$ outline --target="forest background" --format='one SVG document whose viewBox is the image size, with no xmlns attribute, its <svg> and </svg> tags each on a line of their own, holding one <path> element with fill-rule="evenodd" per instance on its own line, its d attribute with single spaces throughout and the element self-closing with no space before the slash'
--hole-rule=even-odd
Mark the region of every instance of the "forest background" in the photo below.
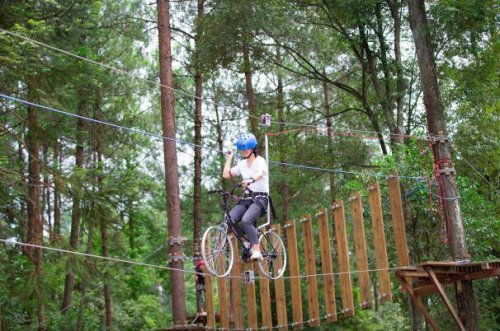
<svg viewBox="0 0 500 331">
<path fill-rule="evenodd" d="M 97 329 L 144 330 L 169 327 L 172 323 L 171 285 L 168 270 L 97 260 L 19 246 L 13 242 L 24 242 L 167 266 L 167 225 L 165 173 L 161 138 L 95 123 L 103 121 L 161 136 L 157 3 L 134 0 L 112 1 L 25 1 L 9 0 L 0 2 L 0 240 L 0 330 L 50 329 L 93 330 Z M 320 168 L 316 170 L 270 164 L 271 188 L 280 223 L 314 212 L 359 189 L 366 197 L 366 184 L 378 180 L 382 184 L 384 211 L 389 212 L 384 175 L 397 169 L 401 179 L 411 263 L 449 259 L 445 217 L 439 207 L 431 153 L 427 143 L 427 120 L 422 98 L 422 87 L 407 2 L 398 0 L 343 1 L 285 0 L 181 0 L 169 1 L 176 127 L 181 215 L 186 270 L 194 270 L 195 252 L 201 231 L 221 220 L 219 198 L 205 194 L 208 190 L 229 185 L 220 178 L 224 155 L 217 151 L 232 149 L 237 134 L 255 132 L 262 146 L 264 133 L 286 132 L 269 138 L 269 160 Z M 499 259 L 500 253 L 500 43 L 499 34 L 500 4 L 497 0 L 430 0 L 425 6 L 441 96 L 451 141 L 468 251 L 474 261 Z M 392 302 L 339 321 L 338 328 L 370 330 L 419 329 L 408 310 L 407 298 L 399 292 Z M 499 279 L 475 281 L 482 330 L 500 329 Z M 452 323 L 438 297 L 430 297 L 426 303 L 438 323 L 452 329 Z M 186 311 L 191 316 L 197 311 L 193 274 L 185 274 Z M 87 121 L 11 99 L 7 96 L 93 119 Z M 51 49 L 28 38 L 120 70 L 112 70 Z M 391 232 L 387 230 L 390 267 L 397 265 Z M 260 114 L 270 113 L 274 122 L 269 128 L 258 125 Z M 199 149 L 183 142 L 205 146 Z M 367 227 L 367 241 L 373 239 Z"/>
</svg>

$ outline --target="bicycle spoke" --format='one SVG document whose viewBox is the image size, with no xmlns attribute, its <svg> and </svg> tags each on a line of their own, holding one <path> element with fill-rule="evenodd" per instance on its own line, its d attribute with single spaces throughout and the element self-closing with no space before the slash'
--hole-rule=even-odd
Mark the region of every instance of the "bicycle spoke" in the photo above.
<svg viewBox="0 0 500 331">
<path fill-rule="evenodd" d="M 232 246 L 231 243 L 227 237 L 226 228 L 214 226 L 207 229 L 203 237 L 202 244 L 203 248 L 202 253 L 203 259 L 205 260 L 206 266 L 209 272 L 214 275 L 220 277 L 226 276 L 230 272 L 233 262 Z"/>
<path fill-rule="evenodd" d="M 263 234 L 260 238 L 260 244 L 262 252 L 264 257 L 264 261 L 259 262 L 259 267 L 265 276 L 272 279 L 276 279 L 282 276 L 284 272 L 286 265 L 286 258 L 284 245 L 281 239 L 275 232 L 270 231 Z"/>
</svg>

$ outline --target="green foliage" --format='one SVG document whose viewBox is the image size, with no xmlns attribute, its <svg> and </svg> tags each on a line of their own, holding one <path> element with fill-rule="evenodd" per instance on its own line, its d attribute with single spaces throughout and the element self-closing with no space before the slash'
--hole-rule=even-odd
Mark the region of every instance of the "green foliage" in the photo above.
<svg viewBox="0 0 500 331">
<path fill-rule="evenodd" d="M 281 105 L 284 122 L 310 124 L 306 129 L 290 124 L 270 127 L 270 160 L 334 170 L 330 173 L 270 165 L 271 191 L 281 224 L 284 204 L 288 200 L 288 219 L 298 219 L 358 191 L 366 199 L 368 183 L 380 181 L 390 266 L 397 264 L 384 174 L 393 171 L 422 180 L 400 179 L 411 263 L 449 259 L 448 247 L 440 239 L 442 219 L 433 195 L 432 158 L 425 142 L 409 137 L 399 146 L 386 134 L 393 133 L 387 118 L 397 121 L 397 96 L 401 96 L 402 112 L 398 129 L 405 134 L 425 135 L 425 117 L 418 74 L 404 1 L 357 1 L 205 0 L 205 16 L 198 25 L 196 2 L 171 2 L 175 88 L 194 95 L 194 67 L 199 64 L 203 73 L 203 146 L 230 148 L 236 135 L 249 130 L 245 70 L 251 70 L 258 113 L 270 113 L 277 122 Z M 75 119 L 38 109 L 38 124 L 42 191 L 46 199 L 40 203 L 44 221 L 44 245 L 68 249 L 74 201 L 80 199 L 78 251 L 103 255 L 102 229 L 106 228 L 109 256 L 167 266 L 166 238 L 168 238 L 162 140 L 87 122 L 79 132 Z M 428 31 L 435 46 L 441 92 L 453 145 L 459 193 L 468 250 L 474 260 L 494 260 L 500 257 L 500 144 L 499 53 L 498 23 L 500 12 L 496 1 L 447 0 L 427 3 L 432 31 Z M 48 330 L 76 329 L 79 322 L 88 330 L 105 329 L 103 283 L 110 285 L 116 330 L 146 330 L 167 328 L 172 324 L 169 273 L 165 270 L 65 255 L 50 250 L 43 253 L 42 273 L 37 273 L 30 255 L 16 246 L 2 243 L 0 250 L 0 305 L 5 330 L 24 330 L 37 327 L 37 295 L 42 294 Z M 0 33 L 0 93 L 155 134 L 161 132 L 159 86 L 80 60 L 5 33 Z M 155 6 L 138 0 L 114 1 L 4 1 L 0 3 L 0 28 L 155 81 L 159 71 Z M 27 242 L 28 166 L 31 158 L 27 148 L 27 106 L 0 99 L 0 238 Z M 203 229 L 222 220 L 219 197 L 204 194 L 211 189 L 228 184 L 219 178 L 224 157 L 208 149 L 202 149 L 202 192 L 193 192 L 193 148 L 178 143 L 183 235 L 189 239 L 184 248 L 187 270 L 193 270 L 193 196 L 201 193 Z M 353 318 L 341 318 L 336 327 L 346 330 L 409 330 L 411 324 L 405 296 L 396 294 L 393 302 L 380 305 L 379 311 L 357 310 Z M 497 281 L 475 281 L 481 312 L 481 329 L 493 329 L 500 315 Z M 194 98 L 175 92 L 177 138 L 192 142 L 194 138 Z M 395 3 L 401 16 L 403 48 L 400 64 L 394 53 L 394 20 L 388 3 Z M 60 310 L 67 272 L 75 273 L 73 305 L 64 316 Z M 193 315 L 197 309 L 193 275 L 185 274 L 187 315 Z M 428 303 L 438 322 L 450 326 L 444 307 L 433 298 Z M 84 166 L 75 168 L 75 151 L 78 140 L 83 141 Z M 55 190 L 60 204 L 61 233 L 55 236 Z M 366 241 L 372 242 L 369 207 L 364 206 Z M 375 76 L 371 75 L 364 41 L 373 55 Z M 383 153 L 374 131 L 382 131 L 388 154 Z M 347 232 L 353 238 L 348 206 L 346 202 Z M 243 47 L 248 48 L 251 66 L 244 62 Z M 369 247 L 370 268 L 375 268 L 373 248 Z M 327 118 L 331 119 L 331 138 L 325 133 Z M 324 81 L 329 95 L 329 109 L 325 107 Z M 194 53 L 196 38 L 201 55 L 197 60 Z M 382 92 L 376 92 L 374 80 L 378 79 Z M 282 184 L 287 183 L 288 195 L 283 195 Z M 356 261 L 351 258 L 351 270 L 357 270 Z M 323 322 L 320 329 L 329 330 L 332 326 Z M 360 290 L 353 276 L 355 295 Z M 401 92 L 397 75 L 401 69 Z M 278 75 L 283 85 L 279 93 Z"/>
</svg>

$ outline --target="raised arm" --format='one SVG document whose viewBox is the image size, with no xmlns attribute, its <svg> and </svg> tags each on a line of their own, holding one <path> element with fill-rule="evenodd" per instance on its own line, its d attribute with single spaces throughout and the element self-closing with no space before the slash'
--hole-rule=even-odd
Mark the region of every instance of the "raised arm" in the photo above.
<svg viewBox="0 0 500 331">
<path fill-rule="evenodd" d="M 223 177 L 224 179 L 228 179 L 231 178 L 231 166 L 233 155 L 233 153 L 232 152 L 228 152 L 226 162 L 224 166 L 223 173 Z"/>
</svg>

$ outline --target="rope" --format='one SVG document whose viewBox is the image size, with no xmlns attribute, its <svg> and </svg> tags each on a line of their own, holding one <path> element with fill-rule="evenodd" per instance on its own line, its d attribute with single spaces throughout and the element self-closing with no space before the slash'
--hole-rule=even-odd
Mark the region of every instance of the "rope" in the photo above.
<svg viewBox="0 0 500 331">
<path fill-rule="evenodd" d="M 283 162 L 275 161 L 269 161 L 269 163 L 286 166 L 295 168 L 299 168 L 320 171 L 338 173 L 346 174 L 363 176 L 372 177 L 380 177 L 385 178 L 389 177 L 393 178 L 408 179 L 421 180 L 421 177 L 410 176 L 400 175 L 396 176 L 379 173 L 364 173 L 348 171 L 336 169 L 321 168 L 317 167 L 301 165 L 287 163 Z"/>
<path fill-rule="evenodd" d="M 219 104 L 211 100 L 196 96 L 189 93 L 173 87 L 162 84 L 160 82 L 148 79 L 141 76 L 116 67 L 81 56 L 76 54 L 27 37 L 23 35 L 10 31 L 0 28 L 0 33 L 4 33 L 14 37 L 22 39 L 32 43 L 64 54 L 78 59 L 95 65 L 100 66 L 123 75 L 138 79 L 143 81 L 149 83 L 171 90 L 183 95 L 203 101 L 207 102 L 219 107 L 226 108 L 232 108 L 234 107 Z M 260 119 L 260 117 L 250 114 L 247 116 L 255 118 Z"/>
<path fill-rule="evenodd" d="M 132 132 L 155 138 L 178 142 L 179 143 L 188 145 L 194 148 L 198 148 L 205 149 L 225 154 L 226 152 L 218 149 L 202 145 L 192 143 L 179 139 L 164 136 L 124 126 L 79 115 L 65 111 L 56 109 L 51 107 L 38 104 L 17 98 L 0 93 L 0 97 L 13 101 L 40 108 L 52 112 L 100 124 L 109 126 L 118 129 Z M 393 176 L 379 173 L 365 173 L 353 172 L 335 169 L 328 169 L 288 163 L 273 161 L 268 162 L 289 167 L 299 168 L 319 171 L 332 172 L 355 175 L 371 177 L 382 177 Z M 397 177 L 403 179 L 421 179 L 418 177 L 397 175 Z"/>
<path fill-rule="evenodd" d="M 138 261 L 127 260 L 110 257 L 106 257 L 98 255 L 73 251 L 57 248 L 39 245 L 0 239 L 0 242 L 8 244 L 42 249 L 81 256 L 100 259 L 109 261 L 129 264 L 134 265 L 154 268 L 172 271 L 178 271 L 194 275 L 201 274 L 195 271 L 175 268 L 165 266 L 146 263 Z M 375 272 L 387 270 L 396 270 L 400 268 L 395 267 L 393 268 L 386 268 L 362 270 L 358 270 L 346 272 L 340 272 L 326 273 L 302 275 L 281 277 L 284 279 L 318 277 L 331 275 L 334 276 L 338 276 L 346 274 L 355 274 L 363 272 Z M 227 276 L 223 278 L 230 278 L 243 279 L 243 276 Z M 267 279 L 267 277 L 255 276 L 255 278 L 263 279 Z"/>
<path fill-rule="evenodd" d="M 500 195 L 500 189 L 496 187 L 488 180 L 484 177 L 482 173 L 469 162 L 457 149 L 453 144 L 450 144 L 450 145 L 460 158 L 466 162 L 485 182 L 497 193 Z"/>
<path fill-rule="evenodd" d="M 133 128 L 127 127 L 112 123 L 91 118 L 61 110 L 20 99 L 2 94 L 0 92 L 0 97 L 13 101 L 40 108 L 56 113 L 100 124 L 105 125 L 116 128 L 116 129 L 129 131 L 151 137 L 156 138 L 177 142 L 181 144 L 185 144 L 193 147 L 194 148 L 202 148 L 211 150 L 216 151 L 220 153 L 225 153 L 217 149 L 213 148 L 207 146 L 199 145 L 182 140 L 151 133 Z"/>
<path fill-rule="evenodd" d="M 337 311 L 334 315 L 333 313 L 329 314 L 316 318 L 311 318 L 302 322 L 293 322 L 286 324 L 282 325 L 278 324 L 271 327 L 264 326 L 255 328 L 247 327 L 249 328 L 225 328 L 205 326 L 196 326 L 196 328 L 201 328 L 207 330 L 214 330 L 219 329 L 217 330 L 232 331 L 253 331 L 268 330 L 286 328 L 299 326 L 303 326 L 310 323 L 314 322 L 318 322 L 331 317 L 336 316 L 341 316 L 346 313 L 352 310 L 347 308 Z M 359 309 L 364 309 L 363 305 L 361 303 L 356 307 Z"/>
<path fill-rule="evenodd" d="M 53 50 L 78 59 L 92 64 L 97 65 L 124 75 L 142 80 L 143 81 L 163 87 L 179 93 L 186 96 L 213 104 L 213 105 L 224 108 L 232 108 L 234 107 L 219 104 L 214 101 L 194 95 L 176 88 L 162 84 L 159 82 L 148 79 L 136 74 L 112 66 L 104 63 L 89 59 L 71 52 L 58 48 L 17 33 L 0 28 L 0 33 L 4 33 L 14 37 L 19 38 L 40 46 Z M 271 121 L 272 124 L 295 126 L 317 128 L 315 125 L 280 121 Z M 386 133 L 391 136 L 402 137 L 402 138 L 406 137 L 422 139 L 426 139 L 426 137 L 421 137 L 413 135 L 398 134 L 392 133 Z M 362 130 L 348 130 L 351 132 L 367 133 L 384 135 L 385 133 L 374 131 Z M 260 119 L 261 117 L 250 114 L 244 114 L 252 118 Z"/>
<path fill-rule="evenodd" d="M 96 287 L 89 291 L 82 297 L 75 301 L 71 301 L 73 302 L 68 306 L 62 310 L 58 311 L 58 313 L 61 313 L 73 307 L 78 303 L 80 303 L 89 296 L 96 291 L 102 288 L 102 284 L 100 284 L 96 286 Z M 46 318 L 44 322 L 38 324 L 33 327 L 30 328 L 30 330 L 35 330 L 39 328 L 39 326 L 43 325 L 47 326 L 47 322 L 52 319 L 56 317 L 56 313 L 53 314 L 53 315 L 48 318 Z M 157 249 L 145 256 L 141 261 L 145 261 L 150 257 L 159 251 L 164 248 L 164 245 L 160 245 Z M 123 271 L 119 272 L 115 277 L 120 275 L 124 273 L 125 271 L 124 269 Z M 133 270 L 131 265 L 131 267 L 126 271 L 129 271 Z"/>
<path fill-rule="evenodd" d="M 313 125 L 314 129 L 292 129 L 278 132 L 274 133 L 267 133 L 266 136 L 277 136 L 289 133 L 296 132 L 320 132 L 329 133 L 335 135 L 341 135 L 346 137 L 357 138 L 367 140 L 379 140 L 379 136 L 357 135 L 352 132 L 362 132 L 378 134 L 382 134 L 383 133 L 373 131 L 355 130 L 350 129 L 344 130 L 333 130 L 329 128 L 324 128 Z M 411 135 L 399 134 L 390 134 L 397 137 L 404 138 L 414 138 L 420 140 L 426 140 L 427 137 Z M 286 123 L 284 122 L 278 122 L 281 123 Z"/>
<path fill-rule="evenodd" d="M 11 244 L 15 245 L 35 248 L 42 249 L 81 256 L 93 258 L 100 259 L 108 261 L 124 263 L 139 266 L 149 267 L 166 270 L 173 271 L 178 271 L 193 274 L 198 274 L 197 272 L 193 271 L 152 264 L 136 261 L 126 260 L 117 258 L 109 257 L 105 257 L 98 255 L 73 251 L 57 248 L 39 245 L 19 242 L 11 241 L 3 239 L 0 239 L 0 242 L 3 242 L 7 244 Z"/>
</svg>

